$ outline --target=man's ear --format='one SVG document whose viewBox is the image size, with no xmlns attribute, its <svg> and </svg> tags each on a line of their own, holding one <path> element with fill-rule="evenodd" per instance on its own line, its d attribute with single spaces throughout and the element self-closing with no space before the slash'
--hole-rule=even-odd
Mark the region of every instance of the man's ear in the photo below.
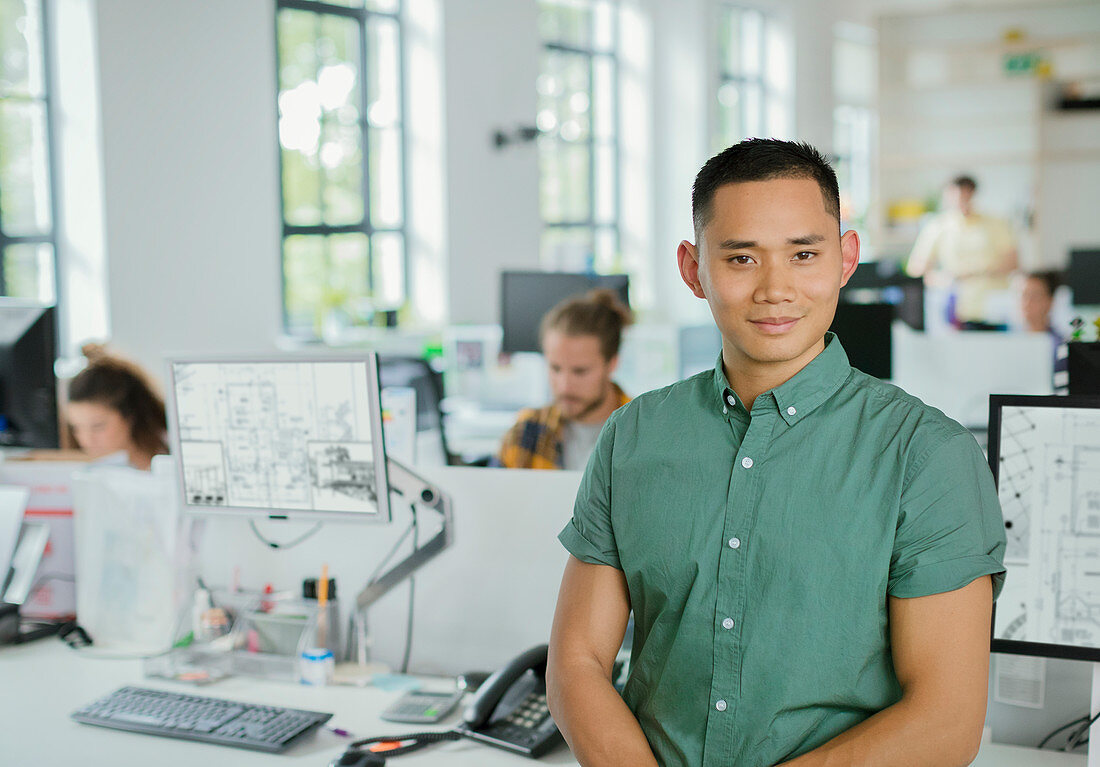
<svg viewBox="0 0 1100 767">
<path fill-rule="evenodd" d="M 842 270 L 841 288 L 846 285 L 859 263 L 860 242 L 858 235 L 855 230 L 849 230 L 841 236 Z"/>
<path fill-rule="evenodd" d="M 677 251 L 677 257 L 679 269 L 682 279 L 696 297 L 706 299 L 699 277 L 699 254 L 695 245 L 683 239 L 679 245 Z"/>
</svg>

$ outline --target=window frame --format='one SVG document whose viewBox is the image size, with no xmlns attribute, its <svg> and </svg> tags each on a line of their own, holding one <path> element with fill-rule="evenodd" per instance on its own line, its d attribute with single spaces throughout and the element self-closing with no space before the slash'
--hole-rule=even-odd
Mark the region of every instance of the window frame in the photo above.
<svg viewBox="0 0 1100 767">
<path fill-rule="evenodd" d="M 545 267 L 550 259 L 545 251 L 545 236 L 551 232 L 567 232 L 586 231 L 590 234 L 591 250 L 586 256 L 585 270 L 591 269 L 600 273 L 616 273 L 601 269 L 597 249 L 598 233 L 610 232 L 614 237 L 613 259 L 621 263 L 622 221 L 621 164 L 622 160 L 620 85 L 620 66 L 621 26 L 619 0 L 605 0 L 610 9 L 612 27 L 609 46 L 605 49 L 596 45 L 582 46 L 540 38 L 540 55 L 560 53 L 583 57 L 587 60 L 588 86 L 587 94 L 592 115 L 587 140 L 583 142 L 568 141 L 555 134 L 551 136 L 540 135 L 539 141 L 549 140 L 560 146 L 583 146 L 587 149 L 589 170 L 588 186 L 589 202 L 586 219 L 548 221 L 543 214 L 541 168 L 539 176 L 539 218 L 541 226 L 539 249 L 539 260 Z M 611 70 L 610 83 L 611 118 L 610 139 L 597 139 L 594 118 L 596 66 L 598 60 L 609 61 Z M 611 223 L 597 220 L 597 196 L 602 184 L 598 176 L 597 147 L 610 146 L 612 165 L 610 176 L 606 181 L 613 199 Z M 595 8 L 593 0 L 585 0 L 585 6 L 594 12 Z M 555 5 L 554 0 L 549 0 L 545 5 Z M 621 269 L 621 264 L 616 264 L 615 268 Z M 540 77 L 544 74 L 540 67 Z"/>
<path fill-rule="evenodd" d="M 41 24 L 42 77 L 42 96 L 0 93 L 0 101 L 18 101 L 42 104 L 45 117 L 45 138 L 46 176 L 49 187 L 49 198 L 50 224 L 47 232 L 41 234 L 17 235 L 6 233 L 0 216 L 0 296 L 9 297 L 8 286 L 10 279 L 7 269 L 7 251 L 12 246 L 49 244 L 52 251 L 52 304 L 60 308 L 62 302 L 61 269 L 58 239 L 60 209 L 58 198 L 57 142 L 55 113 L 56 109 L 53 93 L 54 75 L 52 58 L 51 19 L 54 4 L 49 0 L 38 0 Z M 37 295 L 32 300 L 51 303 Z M 4 191 L 0 187 L 0 198 Z"/>
<path fill-rule="evenodd" d="M 393 12 L 369 9 L 366 0 L 358 0 L 359 6 L 338 5 L 320 0 L 276 0 L 274 19 L 275 47 L 276 150 L 279 174 L 280 248 L 280 312 L 283 332 L 289 336 L 317 339 L 322 336 L 317 326 L 307 332 L 304 325 L 291 325 L 288 307 L 288 290 L 286 248 L 288 238 L 296 236 L 328 236 L 346 234 L 363 234 L 367 239 L 366 290 L 373 295 L 375 290 L 375 235 L 392 233 L 400 236 L 402 244 L 402 265 L 403 305 L 409 304 L 413 291 L 411 281 L 412 272 L 408 250 L 408 224 L 409 194 L 407 118 L 408 114 L 406 32 L 403 20 L 404 0 L 394 0 L 396 8 Z M 363 203 L 363 218 L 356 223 L 334 225 L 322 223 L 310 225 L 292 224 L 287 221 L 283 147 L 278 134 L 279 112 L 277 102 L 281 91 L 280 14 L 285 9 L 315 14 L 319 20 L 326 14 L 354 20 L 358 27 L 358 86 L 361 108 L 358 122 L 361 145 L 361 176 L 360 191 Z M 370 64 L 368 48 L 369 23 L 372 18 L 384 18 L 392 21 L 396 28 L 398 70 L 397 75 L 398 113 L 395 129 L 399 138 L 399 176 L 401 180 L 401 201 L 400 224 L 396 226 L 375 226 L 371 220 L 371 125 L 368 117 Z M 325 182 L 318 187 L 322 212 Z"/>
</svg>

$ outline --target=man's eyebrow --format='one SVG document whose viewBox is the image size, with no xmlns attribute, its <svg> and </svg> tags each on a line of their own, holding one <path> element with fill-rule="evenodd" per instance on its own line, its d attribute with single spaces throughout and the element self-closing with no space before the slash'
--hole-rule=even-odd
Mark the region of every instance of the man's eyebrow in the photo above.
<svg viewBox="0 0 1100 767">
<path fill-rule="evenodd" d="M 740 240 L 731 240 L 733 239 L 724 241 L 719 245 L 719 249 L 726 250 L 734 250 L 749 249 L 757 247 L 757 243 L 754 241 Z"/>
<path fill-rule="evenodd" d="M 824 242 L 826 238 L 820 234 L 811 234 L 789 239 L 788 243 L 792 245 L 811 245 Z"/>
</svg>

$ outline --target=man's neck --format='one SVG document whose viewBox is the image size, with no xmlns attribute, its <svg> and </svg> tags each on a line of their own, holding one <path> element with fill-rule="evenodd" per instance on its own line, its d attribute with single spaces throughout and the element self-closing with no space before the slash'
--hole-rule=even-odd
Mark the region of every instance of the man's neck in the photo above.
<svg viewBox="0 0 1100 767">
<path fill-rule="evenodd" d="M 751 411 L 756 398 L 761 394 L 781 385 L 792 378 L 825 349 L 824 338 L 797 358 L 776 362 L 764 362 L 750 359 L 727 343 L 723 342 L 723 371 L 732 389 L 747 410 Z"/>
</svg>

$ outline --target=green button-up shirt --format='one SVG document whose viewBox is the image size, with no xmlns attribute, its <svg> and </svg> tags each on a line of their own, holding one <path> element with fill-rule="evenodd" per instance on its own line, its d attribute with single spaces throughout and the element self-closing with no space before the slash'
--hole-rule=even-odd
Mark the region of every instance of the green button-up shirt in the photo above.
<svg viewBox="0 0 1100 767">
<path fill-rule="evenodd" d="M 613 414 L 602 432 L 579 489 L 573 518 L 558 537 L 577 559 L 622 569 L 635 618 L 631 670 L 623 695 L 663 766 L 768 767 L 810 751 L 901 698 L 889 644 L 887 597 L 916 597 L 954 590 L 991 573 L 997 594 L 1003 580 L 1004 529 L 994 484 L 979 447 L 963 427 L 895 387 L 852 369 L 839 341 L 829 333 L 825 350 L 785 384 L 759 396 L 748 413 L 727 383 L 720 359 L 714 370 L 640 396 Z"/>
</svg>

